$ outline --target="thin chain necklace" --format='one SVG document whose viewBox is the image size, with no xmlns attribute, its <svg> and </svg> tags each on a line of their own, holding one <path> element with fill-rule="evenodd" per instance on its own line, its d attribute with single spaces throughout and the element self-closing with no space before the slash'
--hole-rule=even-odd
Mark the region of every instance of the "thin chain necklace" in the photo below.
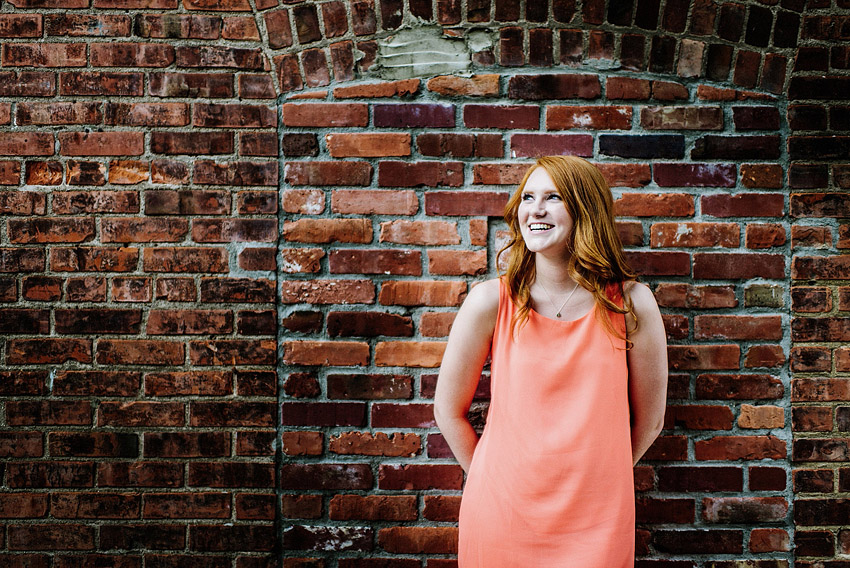
<svg viewBox="0 0 850 568">
<path fill-rule="evenodd" d="M 556 310 L 556 317 L 559 318 L 561 317 L 561 312 L 573 294 L 576 290 L 578 286 L 577 280 L 574 287 L 564 302 L 561 307 Z M 551 296 L 548 291 L 542 283 L 538 281 L 541 286 L 546 294 L 554 309 L 555 305 Z"/>
</svg>

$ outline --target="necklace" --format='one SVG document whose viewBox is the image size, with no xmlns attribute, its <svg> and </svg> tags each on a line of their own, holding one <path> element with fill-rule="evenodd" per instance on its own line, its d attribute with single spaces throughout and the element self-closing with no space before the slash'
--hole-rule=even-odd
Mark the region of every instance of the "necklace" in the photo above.
<svg viewBox="0 0 850 568">
<path fill-rule="evenodd" d="M 576 282 L 572 290 L 560 308 L 556 310 L 556 317 L 559 318 L 561 317 L 561 312 L 564 307 L 578 287 L 578 282 Z M 544 291 L 553 307 L 554 309 L 555 305 L 551 296 L 541 282 L 539 282 Z"/>
</svg>

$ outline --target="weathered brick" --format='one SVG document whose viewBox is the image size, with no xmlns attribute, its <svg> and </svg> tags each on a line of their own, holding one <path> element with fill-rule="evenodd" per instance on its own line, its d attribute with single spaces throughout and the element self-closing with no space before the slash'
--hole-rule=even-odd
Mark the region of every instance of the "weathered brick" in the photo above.
<svg viewBox="0 0 850 568">
<path fill-rule="evenodd" d="M 463 106 L 463 118 L 465 126 L 469 128 L 525 129 L 531 129 L 536 130 L 539 126 L 539 107 L 527 105 L 486 105 L 468 104 Z"/>
<path fill-rule="evenodd" d="M 282 108 L 282 119 L 284 125 L 294 127 L 315 127 L 368 126 L 368 105 L 359 103 L 285 103 Z M 375 126 L 383 126 L 376 123 Z"/>
<path fill-rule="evenodd" d="M 632 113 L 632 108 L 627 106 L 607 106 L 603 107 L 593 106 L 565 106 L 553 105 L 546 108 L 546 130 L 585 129 L 590 128 L 596 130 L 631 129 Z"/>
<path fill-rule="evenodd" d="M 422 186 L 435 187 L 443 186 L 458 187 L 463 184 L 463 164 L 459 162 L 417 162 L 383 161 L 379 164 L 378 181 L 379 186 L 412 187 Z"/>
</svg>

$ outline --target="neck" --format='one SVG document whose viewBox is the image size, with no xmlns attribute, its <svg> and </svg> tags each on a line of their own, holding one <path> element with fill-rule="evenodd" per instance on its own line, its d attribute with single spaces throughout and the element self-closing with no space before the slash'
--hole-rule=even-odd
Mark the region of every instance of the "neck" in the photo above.
<svg viewBox="0 0 850 568">
<path fill-rule="evenodd" d="M 567 263 L 568 259 L 560 258 L 556 259 L 544 256 L 538 253 L 535 257 L 535 267 L 536 279 L 544 284 L 544 286 L 549 286 L 554 289 L 570 287 L 573 281 L 567 269 Z"/>
</svg>

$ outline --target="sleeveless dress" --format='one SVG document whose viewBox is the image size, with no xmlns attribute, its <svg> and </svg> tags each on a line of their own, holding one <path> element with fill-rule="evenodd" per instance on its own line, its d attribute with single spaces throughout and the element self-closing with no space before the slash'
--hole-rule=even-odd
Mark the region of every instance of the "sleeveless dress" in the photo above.
<svg viewBox="0 0 850 568">
<path fill-rule="evenodd" d="M 625 341 L 609 334 L 596 316 L 596 307 L 574 321 L 552 320 L 533 311 L 513 342 L 510 321 L 515 308 L 504 283 L 500 283 L 498 316 L 491 347 L 491 401 L 484 430 L 474 452 L 462 497 L 459 518 L 458 568 L 621 568 L 634 566 L 635 513 Z M 623 314 L 610 314 L 615 327 L 622 331 L 625 325 Z M 606 291 L 617 304 L 623 305 L 615 285 Z"/>
</svg>

